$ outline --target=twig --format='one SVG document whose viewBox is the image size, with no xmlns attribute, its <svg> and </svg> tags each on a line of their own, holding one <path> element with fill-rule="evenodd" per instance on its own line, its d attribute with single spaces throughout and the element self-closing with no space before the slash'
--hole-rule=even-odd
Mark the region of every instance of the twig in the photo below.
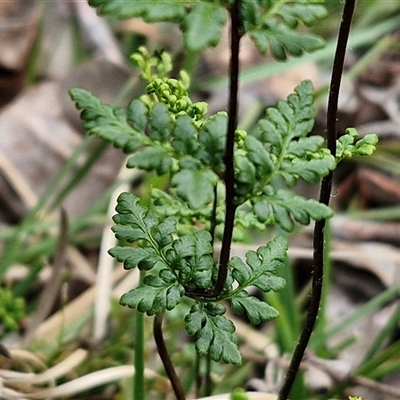
<svg viewBox="0 0 400 400">
<path fill-rule="evenodd" d="M 167 374 L 172 386 L 177 400 L 185 400 L 184 392 L 172 362 L 169 356 L 165 343 L 162 332 L 162 323 L 163 319 L 164 311 L 155 316 L 154 321 L 153 328 L 153 332 L 158 352 L 162 361 Z"/>
<path fill-rule="evenodd" d="M 344 383 L 348 386 L 353 385 L 359 385 L 377 392 L 379 392 L 396 399 L 400 399 L 400 389 L 380 382 L 378 382 L 366 377 L 358 375 L 351 375 L 349 369 L 348 373 L 341 368 L 339 373 L 332 368 L 330 368 L 329 364 L 336 361 L 327 361 L 312 357 L 307 361 L 302 361 L 301 368 L 306 370 L 313 366 L 319 369 L 328 375 L 332 380 L 338 384 L 343 385 Z"/>
<path fill-rule="evenodd" d="M 306 324 L 302 332 L 298 343 L 294 351 L 288 371 L 283 385 L 278 396 L 278 400 L 286 400 L 289 395 L 295 379 L 306 348 L 309 342 L 319 310 L 322 291 L 324 259 L 324 236 L 325 220 L 321 220 L 316 222 L 314 230 L 314 250 L 312 280 L 312 290 L 311 299 L 307 315 Z M 327 117 L 327 146 L 334 157 L 336 153 L 337 125 L 337 114 L 338 100 L 341 80 L 348 37 L 356 0 L 346 0 L 344 7 L 332 72 L 328 104 Z M 322 180 L 319 202 L 328 205 L 330 199 L 332 183 L 332 173 Z"/>
<path fill-rule="evenodd" d="M 353 383 L 385 394 L 385 395 L 393 397 L 395 399 L 399 399 L 400 397 L 400 389 L 384 384 L 375 381 L 361 376 L 356 376 L 351 379 Z"/>
</svg>

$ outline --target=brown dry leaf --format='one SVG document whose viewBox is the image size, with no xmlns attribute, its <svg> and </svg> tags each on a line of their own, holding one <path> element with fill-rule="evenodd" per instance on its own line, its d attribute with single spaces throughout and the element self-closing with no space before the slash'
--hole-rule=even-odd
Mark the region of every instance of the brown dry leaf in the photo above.
<svg viewBox="0 0 400 400">
<path fill-rule="evenodd" d="M 90 314 L 96 297 L 96 289 L 94 285 L 68 303 L 65 307 L 49 317 L 42 323 L 34 333 L 33 340 L 55 342 L 56 338 L 64 335 L 65 326 L 67 327 L 75 321 L 85 319 L 85 315 Z M 121 293 L 121 286 L 131 288 L 138 284 L 139 277 L 138 270 L 134 270 L 127 274 L 123 269 L 118 268 L 113 273 L 111 280 L 113 286 L 119 285 L 113 290 L 113 296 L 120 298 Z"/>
<path fill-rule="evenodd" d="M 400 250 L 398 247 L 383 243 L 375 242 L 361 242 L 351 241 L 348 236 L 346 240 L 333 239 L 330 257 L 334 263 L 346 264 L 347 270 L 357 275 L 357 271 L 362 271 L 370 273 L 374 279 L 380 282 L 380 288 L 385 287 L 391 287 L 400 283 Z M 311 243 L 302 243 L 299 245 L 292 243 L 288 251 L 289 258 L 293 261 L 296 260 L 305 260 L 310 266 L 313 254 Z M 261 244 L 244 245 L 239 243 L 234 243 L 232 247 L 232 256 L 238 256 L 244 259 L 246 252 Z M 338 229 L 345 230 L 345 222 L 335 222 L 336 217 L 331 221 L 334 233 Z M 354 284 L 359 284 L 360 280 L 355 278 Z M 334 227 L 337 223 L 337 228 Z"/>
<path fill-rule="evenodd" d="M 16 70 L 21 70 L 24 68 L 37 31 L 37 27 L 39 14 L 39 1 L 33 0 L 28 2 L 19 0 L 15 0 L 12 2 L 0 2 L 0 42 L 2 51 L 0 53 L 0 64 L 5 68 Z"/>
<path fill-rule="evenodd" d="M 41 195 L 54 175 L 71 155 L 82 140 L 81 134 L 65 119 L 59 94 L 60 86 L 57 82 L 46 82 L 28 90 L 14 103 L 6 107 L 0 115 L 1 134 L 0 139 L 0 147 L 2 154 L 25 181 L 25 185 L 37 196 Z M 64 206 L 70 216 L 79 215 L 93 204 L 113 181 L 121 165 L 123 156 L 119 152 L 111 148 L 101 157 L 98 163 L 66 200 Z M 8 187 L 3 184 L 0 192 L 1 200 L 7 207 L 2 213 L 9 213 L 15 203 L 13 183 L 8 180 Z M 27 210 L 27 205 L 21 202 L 16 215 L 13 215 L 13 219 L 19 219 Z M 5 214 L 0 217 L 5 218 Z"/>
<path fill-rule="evenodd" d="M 398 33 L 392 33 L 381 40 L 381 44 L 385 45 L 384 50 L 372 63 L 368 64 L 364 63 L 366 67 L 357 80 L 345 80 L 341 90 L 341 100 L 339 106 L 341 116 L 347 123 L 342 125 L 356 126 L 361 135 L 373 132 L 382 137 L 391 136 L 398 137 L 400 133 L 399 129 L 400 111 L 398 100 L 400 95 L 400 82 L 399 78 L 400 64 L 399 60 L 400 50 L 398 46 Z"/>
<path fill-rule="evenodd" d="M 103 369 L 72 379 L 74 375 L 74 369 L 80 365 L 88 357 L 88 350 L 76 349 L 64 359 L 48 369 L 44 364 L 36 355 L 25 350 L 11 349 L 12 362 L 9 369 L 2 366 L 0 373 L 0 383 L 2 399 L 16 399 L 20 400 L 31 399 L 45 399 L 72 398 L 77 395 L 84 393 L 91 389 L 113 382 L 120 381 L 133 376 L 135 371 L 133 365 L 122 365 Z M 171 392 L 169 381 L 162 377 L 152 370 L 145 368 L 144 372 L 146 379 L 153 379 L 157 380 L 158 384 L 165 389 L 165 392 Z M 14 371 L 13 364 L 24 367 L 22 371 Z M 65 381 L 58 385 L 58 379 L 65 377 Z M 37 369 L 41 372 L 32 372 Z"/>
<path fill-rule="evenodd" d="M 69 124 L 62 119 L 62 111 L 58 99 L 58 85 L 53 82 L 47 82 L 39 85 L 26 91 L 17 101 L 4 108 L 0 116 L 1 133 L 0 138 L 0 147 L 2 154 L 19 174 L 19 179 L 24 179 L 26 185 L 37 197 L 42 193 L 50 180 L 80 142 L 81 137 Z M 13 193 L 13 182 L 8 181 L 10 187 L 2 187 L 0 192 L 3 201 L 6 205 L 15 200 Z M 20 204 L 18 215 L 13 215 L 16 220 L 27 210 L 26 204 Z"/>
<path fill-rule="evenodd" d="M 127 67 L 115 63 L 103 56 L 97 56 L 74 68 L 60 83 L 59 93 L 62 109 L 67 118 L 75 127 L 80 128 L 82 124 L 79 114 L 70 98 L 68 94 L 69 89 L 74 88 L 81 88 L 89 91 L 96 96 L 100 98 L 103 103 L 113 104 L 118 97 L 118 105 L 127 105 L 128 101 L 134 97 L 134 91 L 130 89 L 138 78 L 132 77 L 131 73 Z M 125 87 L 129 87 L 122 99 L 119 99 L 119 94 L 127 88 Z"/>
<path fill-rule="evenodd" d="M 162 35 L 162 33 L 160 30 L 160 25 L 156 23 L 147 23 L 141 19 L 137 18 L 133 18 L 121 21 L 120 21 L 116 27 L 117 34 L 126 33 L 128 32 L 137 34 L 145 37 L 147 42 L 150 43 L 166 45 L 167 43 L 171 41 L 171 36 Z M 178 40 L 178 33 L 176 33 L 177 38 Z"/>
<path fill-rule="evenodd" d="M 389 174 L 389 173 L 368 167 L 361 166 L 348 174 L 337 186 L 335 190 L 337 193 L 335 200 L 337 207 L 341 209 L 346 209 L 350 203 L 354 195 L 358 195 L 361 208 L 367 208 L 371 206 L 384 205 L 395 205 L 399 203 L 400 199 L 400 180 L 396 177 Z"/>
<path fill-rule="evenodd" d="M 352 219 L 340 216 L 336 216 L 332 221 L 331 228 L 335 236 L 343 240 L 377 242 L 400 245 L 400 224 L 395 222 L 388 222 L 372 221 Z"/>
<path fill-rule="evenodd" d="M 0 55 L 0 106 L 7 104 L 13 98 L 18 94 L 23 87 L 25 82 L 25 71 L 32 47 L 37 34 L 39 17 L 39 1 L 33 0 L 28 2 L 19 0 L 0 2 L 0 46 L 1 50 Z"/>
<path fill-rule="evenodd" d="M 398 75 L 392 80 L 390 87 L 376 87 L 365 85 L 361 86 L 359 90 L 364 100 L 383 114 L 388 117 L 380 121 L 372 120 L 365 121 L 359 128 L 361 134 L 363 135 L 373 131 L 381 137 L 391 136 L 394 137 L 400 137 L 400 131 L 399 127 L 400 119 L 400 107 L 399 103 L 400 93 L 400 79 Z M 397 63 L 399 71 L 400 69 L 400 63 Z"/>
</svg>

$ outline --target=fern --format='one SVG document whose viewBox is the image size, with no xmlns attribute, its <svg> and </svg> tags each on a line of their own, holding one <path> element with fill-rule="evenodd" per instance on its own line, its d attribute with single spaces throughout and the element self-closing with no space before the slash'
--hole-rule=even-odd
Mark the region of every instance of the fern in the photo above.
<svg viewBox="0 0 400 400">
<path fill-rule="evenodd" d="M 282 289 L 286 282 L 278 275 L 286 260 L 287 242 L 283 237 L 278 237 L 246 255 L 246 263 L 235 256 L 230 261 L 226 282 L 220 295 L 210 295 L 216 284 L 219 266 L 213 260 L 213 242 L 222 230 L 225 217 L 223 187 L 225 140 L 228 118 L 225 112 L 207 115 L 207 104 L 193 101 L 187 92 L 188 79 L 184 72 L 177 78 L 168 77 L 173 65 L 169 55 L 151 56 L 143 47 L 133 57 L 142 69 L 142 77 L 147 81 L 146 94 L 130 103 L 127 108 L 112 107 L 101 103 L 96 97 L 81 89 L 71 89 L 71 96 L 80 110 L 85 129 L 91 134 L 98 135 L 130 155 L 126 166 L 155 172 L 168 178 L 170 185 L 165 191 L 153 190 L 149 203 L 146 207 L 133 194 L 123 193 L 119 196 L 113 230 L 120 244 L 109 251 L 127 269 L 138 267 L 146 273 L 141 286 L 132 289 L 121 297 L 121 304 L 151 315 L 174 309 L 186 296 L 192 304 L 185 318 L 187 332 L 196 337 L 196 348 L 200 355 L 209 355 L 213 360 L 239 364 L 241 360 L 233 323 L 225 316 L 225 302 L 229 302 L 233 312 L 246 315 L 253 324 L 275 318 L 280 314 L 271 305 L 250 295 L 248 288 L 253 285 L 265 293 Z M 308 183 L 315 183 L 332 171 L 340 159 L 357 154 L 371 154 L 375 148 L 376 136 L 368 136 L 355 143 L 356 131 L 350 130 L 338 142 L 336 159 L 325 149 L 323 137 L 309 135 L 313 127 L 315 114 L 312 83 L 304 80 L 287 99 L 268 109 L 253 134 L 238 129 L 235 138 L 234 166 L 235 170 L 235 229 L 254 227 L 262 229 L 269 225 L 278 225 L 286 231 L 293 230 L 296 222 L 305 225 L 332 216 L 332 210 L 327 206 L 295 194 L 291 189 L 300 179 Z M 269 10 L 269 17 L 280 15 L 284 24 L 294 26 L 293 20 L 311 23 L 312 15 L 307 20 L 304 13 L 307 7 L 292 12 L 291 17 L 284 18 L 284 2 L 263 3 L 263 7 Z M 130 2 L 129 8 L 121 2 L 103 1 L 101 11 L 118 10 L 153 18 L 143 3 Z M 159 15 L 181 17 L 179 4 L 168 13 L 159 2 L 149 2 L 158 6 Z"/>
<path fill-rule="evenodd" d="M 310 52 L 323 47 L 324 41 L 318 36 L 308 33 L 299 33 L 296 29 L 302 25 L 311 27 L 318 20 L 326 16 L 327 12 L 321 1 L 315 1 L 311 4 L 306 0 L 289 1 L 285 0 L 254 0 L 250 1 L 243 1 L 241 7 L 242 26 L 243 34 L 248 33 L 260 51 L 264 53 L 268 51 L 277 59 L 283 60 L 289 56 L 299 56 L 304 52 Z M 122 19 L 139 17 L 148 22 L 157 22 L 162 21 L 179 23 L 183 31 L 186 47 L 191 51 L 200 51 L 207 47 L 216 45 L 220 40 L 222 28 L 226 22 L 226 7 L 230 6 L 231 2 L 227 0 L 217 0 L 212 2 L 205 0 L 188 1 L 182 0 L 173 0 L 166 2 L 162 0 L 152 0 L 148 1 L 136 0 L 125 1 L 113 0 L 90 0 L 89 4 L 96 7 L 103 14 L 116 16 Z"/>
<path fill-rule="evenodd" d="M 135 17 L 139 17 L 148 22 L 157 22 L 162 21 L 179 23 L 184 31 L 185 42 L 188 48 L 193 51 L 198 51 L 217 44 L 221 35 L 222 28 L 226 21 L 226 13 L 220 2 L 175 0 L 166 2 L 163 0 L 152 0 L 148 1 L 134 0 L 127 2 L 116 0 L 90 0 L 89 4 L 98 8 L 101 13 L 113 15 L 123 19 Z"/>
<path fill-rule="evenodd" d="M 286 262 L 288 245 L 285 237 L 277 236 L 256 250 L 247 252 L 244 259 L 229 256 L 230 239 L 243 239 L 243 233 L 250 228 L 264 229 L 268 226 L 276 226 L 288 232 L 292 231 L 297 223 L 304 225 L 329 218 L 334 214 L 331 208 L 317 201 L 297 195 L 292 189 L 300 180 L 313 185 L 330 174 L 341 160 L 356 155 L 372 155 L 377 141 L 376 135 L 368 135 L 356 142 L 357 131 L 351 127 L 337 142 L 335 156 L 329 152 L 321 135 L 311 135 L 315 116 L 313 86 L 310 81 L 303 81 L 288 98 L 267 109 L 253 133 L 234 129 L 236 119 L 234 101 L 230 103 L 230 115 L 222 111 L 209 116 L 207 103 L 193 101 L 188 92 L 190 80 L 184 70 L 172 78 L 173 65 L 171 57 L 164 50 L 151 55 L 143 46 L 131 57 L 139 66 L 141 78 L 146 82 L 145 93 L 124 108 L 102 104 L 96 97 L 81 89 L 71 89 L 70 94 L 81 114 L 86 131 L 102 138 L 128 154 L 127 167 L 163 175 L 168 185 L 162 190 L 153 189 L 146 205 L 132 193 L 122 193 L 118 199 L 113 230 L 120 243 L 108 252 L 128 269 L 139 267 L 144 277 L 139 285 L 121 296 L 120 303 L 149 315 L 156 315 L 154 329 L 158 348 L 163 347 L 161 329 L 163 310 L 172 310 L 182 303 L 189 305 L 184 317 L 186 332 L 194 337 L 197 353 L 213 360 L 238 365 L 242 362 L 234 325 L 225 313 L 227 305 L 235 313 L 245 315 L 253 325 L 279 317 L 279 312 L 267 302 L 265 295 L 261 300 L 250 294 L 249 287 L 255 287 L 264 294 L 283 289 L 286 281 L 279 275 Z M 260 0 L 244 1 L 222 0 L 148 0 L 88 0 L 102 14 L 123 18 L 139 17 L 148 22 L 175 22 L 182 28 L 185 48 L 190 56 L 218 43 L 228 15 L 231 19 L 233 52 L 243 35 L 248 35 L 261 53 L 268 53 L 279 61 L 317 50 L 324 46 L 324 41 L 308 29 L 325 17 L 327 13 L 322 0 Z M 223 236 L 221 266 L 214 261 L 214 242 Z M 184 398 L 183 391 L 175 381 L 169 365 L 168 372 L 178 398 Z M 238 390 L 232 397 L 246 397 Z M 233 81 L 239 77 L 232 72 Z"/>
</svg>

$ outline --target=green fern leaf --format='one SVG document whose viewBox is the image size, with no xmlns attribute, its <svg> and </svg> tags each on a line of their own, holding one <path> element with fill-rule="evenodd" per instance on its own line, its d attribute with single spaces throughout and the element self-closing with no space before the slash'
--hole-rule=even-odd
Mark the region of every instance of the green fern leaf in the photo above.
<svg viewBox="0 0 400 400">
<path fill-rule="evenodd" d="M 171 132 L 173 128 L 173 120 L 169 112 L 166 104 L 160 103 L 156 103 L 151 105 L 150 116 L 149 121 L 151 130 L 149 134 L 150 138 L 161 143 L 166 142 L 171 135 Z"/>
<path fill-rule="evenodd" d="M 223 316 L 225 309 L 222 305 L 216 304 L 202 304 L 196 303 L 185 317 L 186 329 L 190 335 L 196 335 L 196 349 L 201 356 L 205 356 L 209 355 L 216 362 L 222 361 L 226 363 L 230 363 L 236 365 L 241 365 L 242 358 L 238 348 L 236 340 L 234 336 L 235 328 L 232 322 Z"/>
<path fill-rule="evenodd" d="M 124 1 L 116 0 L 90 0 L 89 4 L 97 8 L 101 14 L 110 15 L 125 19 L 135 17 L 141 18 L 148 22 L 159 22 L 163 21 L 180 23 L 184 33 L 185 42 L 189 50 L 194 51 L 199 51 L 207 47 L 216 45 L 220 39 L 222 28 L 226 20 L 226 13 L 223 7 L 217 2 L 213 2 L 198 0 L 194 2 L 185 0 L 174 0 L 166 2 L 165 0 L 147 0 L 149 1 L 137 0 Z"/>
<path fill-rule="evenodd" d="M 286 100 L 278 102 L 277 107 L 271 107 L 266 110 L 267 117 L 259 122 L 256 136 L 247 135 L 235 155 L 236 203 L 240 205 L 250 198 L 256 205 L 256 212 L 260 221 L 266 222 L 270 215 L 270 207 L 266 206 L 269 196 L 275 196 L 275 188 L 278 177 L 282 178 L 287 186 L 293 187 L 300 178 L 307 183 L 314 184 L 336 167 L 335 159 L 326 148 L 321 147 L 325 141 L 321 136 L 307 137 L 314 124 L 315 109 L 313 105 L 313 87 L 311 81 L 303 81 Z M 268 222 L 272 223 L 278 220 L 283 228 L 290 231 L 292 225 L 290 216 L 285 208 L 274 202 L 271 207 L 275 210 L 276 218 Z"/>
<path fill-rule="evenodd" d="M 308 225 L 311 219 L 316 220 L 327 219 L 333 217 L 333 210 L 329 207 L 313 199 L 307 199 L 292 192 L 287 190 L 280 189 L 276 193 L 265 196 L 260 196 L 252 200 L 253 208 L 253 212 L 256 218 L 262 223 L 269 225 L 277 223 L 285 230 L 289 232 L 293 230 L 294 226 L 294 221 L 304 225 Z"/>
<path fill-rule="evenodd" d="M 199 146 L 197 140 L 193 140 L 197 137 L 197 130 L 193 125 L 192 120 L 193 119 L 186 115 L 184 116 L 179 116 L 176 120 L 176 122 L 172 133 L 173 139 L 171 144 L 175 151 L 182 154 L 191 155 L 195 156 L 197 154 Z"/>
<path fill-rule="evenodd" d="M 188 202 L 191 208 L 198 209 L 205 205 L 209 204 L 212 200 L 214 195 L 214 187 L 218 180 L 217 174 L 208 169 L 195 168 L 183 169 L 172 176 L 171 182 L 176 188 L 176 192 L 180 198 Z"/>
<path fill-rule="evenodd" d="M 119 195 L 116 208 L 117 214 L 113 218 L 114 222 L 119 225 L 123 225 L 127 226 L 134 225 L 136 228 L 136 234 L 141 236 L 134 238 L 131 242 L 141 239 L 150 241 L 149 231 L 157 222 L 154 216 L 147 213 L 146 209 L 138 204 L 139 198 L 130 193 L 124 192 Z M 117 239 L 123 239 L 121 236 Z"/>
<path fill-rule="evenodd" d="M 89 0 L 90 5 L 98 8 L 99 12 L 106 15 L 112 15 L 124 19 L 135 17 L 139 17 L 149 22 L 163 21 L 180 22 L 185 15 L 185 6 L 187 2 L 186 0 L 177 0 L 166 2 L 163 0 L 145 0 L 147 1 L 137 0 L 124 1 L 116 0 Z"/>
<path fill-rule="evenodd" d="M 127 118 L 129 123 L 131 124 L 132 128 L 139 132 L 143 132 L 146 128 L 149 122 L 149 111 L 147 106 L 141 100 L 135 99 L 128 104 L 127 113 Z"/>
<path fill-rule="evenodd" d="M 279 317 L 279 312 L 275 308 L 253 296 L 249 296 L 249 294 L 245 291 L 240 291 L 231 299 L 232 309 L 235 313 L 239 314 L 243 314 L 245 312 L 249 319 L 252 324 L 255 325 L 259 324 L 260 322 L 269 320 Z"/>
<path fill-rule="evenodd" d="M 203 146 L 199 148 L 198 158 L 203 161 L 205 165 L 210 165 L 215 172 L 223 172 L 225 168 L 223 161 L 223 155 L 225 150 L 226 134 L 228 117 L 226 113 L 220 112 L 206 119 L 198 135 L 198 142 Z"/>
<path fill-rule="evenodd" d="M 310 4 L 309 1 L 301 0 L 286 2 L 276 2 L 258 0 L 250 2 L 244 2 L 243 9 L 243 14 L 245 17 L 244 27 L 260 51 L 265 54 L 269 50 L 273 57 L 279 60 L 284 60 L 289 56 L 299 56 L 306 52 L 311 52 L 322 48 L 325 44 L 324 40 L 319 36 L 305 32 L 299 32 L 295 30 L 302 24 L 306 26 L 312 26 L 317 20 L 326 16 L 327 12 L 324 6 L 316 3 Z"/>
<path fill-rule="evenodd" d="M 69 92 L 72 99 L 76 104 L 76 106 L 81 111 L 81 118 L 84 122 L 83 127 L 89 134 L 95 134 L 112 143 L 118 148 L 122 148 L 125 152 L 130 153 L 136 150 L 142 145 L 143 141 L 140 132 L 136 131 L 133 127 L 128 124 L 128 117 L 126 111 L 122 109 L 103 104 L 100 100 L 87 91 L 82 89 L 71 89 Z"/>
<path fill-rule="evenodd" d="M 288 186 L 293 186 L 297 181 L 300 178 L 307 183 L 312 184 L 317 184 L 322 177 L 328 175 L 328 173 L 336 167 L 336 162 L 329 152 L 324 152 L 320 152 L 321 158 L 307 159 L 296 158 L 290 159 L 290 155 L 286 158 L 282 164 L 282 175 Z M 314 153 L 313 156 L 318 156 L 318 153 Z"/>
<path fill-rule="evenodd" d="M 337 140 L 336 145 L 336 161 L 338 162 L 343 159 L 347 158 L 351 158 L 353 155 L 368 156 L 372 155 L 376 149 L 376 145 L 378 142 L 378 136 L 375 134 L 368 134 L 363 137 L 360 140 L 356 141 L 358 134 L 357 130 L 354 128 L 347 128 L 346 133 Z"/>
<path fill-rule="evenodd" d="M 309 137 L 301 137 L 296 141 L 291 141 L 288 148 L 287 153 L 300 158 L 306 156 L 307 154 L 311 154 L 317 152 L 325 142 L 324 138 L 320 136 L 313 136 Z"/>
<path fill-rule="evenodd" d="M 165 264 L 162 254 L 163 249 L 171 244 L 173 240 L 173 236 L 176 232 L 176 221 L 170 217 L 162 220 L 153 213 L 138 204 L 139 198 L 129 193 L 123 193 L 118 197 L 116 210 L 118 213 L 113 218 L 116 225 L 112 228 L 117 239 L 131 243 L 141 242 L 141 247 L 133 247 L 117 246 L 109 250 L 109 253 L 119 261 L 124 263 L 124 268 L 129 269 L 133 268 L 137 265 L 142 269 L 148 270 L 152 268 L 159 262 Z"/>
<path fill-rule="evenodd" d="M 172 244 L 172 248 L 167 251 L 167 259 L 171 268 L 177 276 L 179 281 L 190 291 L 195 291 L 199 289 L 205 289 L 212 286 L 213 264 L 213 247 L 211 243 L 212 239 L 210 233 L 206 231 L 198 231 L 191 235 L 185 235 L 175 240 Z"/>
<path fill-rule="evenodd" d="M 146 147 L 141 151 L 136 153 L 128 159 L 127 164 L 127 168 L 133 168 L 137 167 L 147 171 L 156 171 L 157 175 L 162 175 L 168 172 L 171 168 L 173 164 L 173 159 L 166 149 L 162 147 Z"/>
<path fill-rule="evenodd" d="M 127 293 L 123 294 L 120 300 L 120 304 L 131 308 L 135 308 L 139 311 L 150 315 L 154 315 L 160 312 L 164 309 L 171 310 L 179 304 L 185 292 L 184 287 L 177 282 L 175 276 L 166 269 L 162 269 L 160 272 L 158 277 L 151 275 L 146 276 L 143 281 L 143 286 L 133 289 Z"/>
<path fill-rule="evenodd" d="M 285 238 L 281 237 L 277 237 L 266 245 L 258 248 L 257 251 L 250 251 L 246 253 L 246 264 L 238 257 L 233 257 L 230 262 L 232 269 L 231 273 L 233 278 L 238 282 L 239 286 L 235 291 L 239 292 L 252 285 L 257 287 L 265 292 L 272 291 L 279 291 L 285 284 L 285 279 L 275 276 L 279 269 L 284 265 L 286 258 L 286 254 L 288 246 Z"/>
<path fill-rule="evenodd" d="M 145 248 L 122 246 L 116 246 L 109 250 L 109 254 L 120 262 L 123 262 L 124 268 L 128 270 L 136 267 L 144 260 L 154 259 L 155 254 L 151 248 Z M 155 257 L 155 262 L 151 266 L 151 268 L 154 267 L 155 263 L 159 261 L 159 257 Z"/>
<path fill-rule="evenodd" d="M 279 312 L 266 302 L 249 295 L 245 289 L 250 286 L 256 286 L 265 293 L 272 291 L 280 291 L 285 285 L 285 280 L 276 275 L 280 268 L 285 264 L 287 248 L 288 247 L 286 239 L 282 237 L 277 237 L 266 245 L 258 248 L 257 251 L 250 251 L 246 253 L 246 264 L 238 257 L 232 257 L 230 264 L 231 269 L 227 287 L 231 288 L 225 292 L 222 297 L 231 301 L 232 309 L 235 313 L 241 314 L 246 313 L 251 323 L 256 324 L 279 316 Z M 236 281 L 237 285 L 232 284 Z"/>
<path fill-rule="evenodd" d="M 222 28 L 226 21 L 226 12 L 220 5 L 209 2 L 198 2 L 192 9 L 184 21 L 185 42 L 189 49 L 193 51 L 199 51 L 209 46 L 215 46 L 219 41 L 221 34 Z"/>
<path fill-rule="evenodd" d="M 271 23 L 262 27 L 262 30 L 252 32 L 251 36 L 258 49 L 263 53 L 270 52 L 275 59 L 283 61 L 287 59 L 289 55 L 297 57 L 301 56 L 305 52 L 311 52 L 323 48 L 325 45 L 325 41 L 321 38 L 312 34 L 300 34 L 283 25 Z"/>
</svg>

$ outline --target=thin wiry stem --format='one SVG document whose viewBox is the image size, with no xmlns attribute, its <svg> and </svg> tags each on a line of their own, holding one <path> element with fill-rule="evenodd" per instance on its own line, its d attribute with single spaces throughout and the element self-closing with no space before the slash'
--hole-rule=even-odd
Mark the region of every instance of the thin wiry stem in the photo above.
<svg viewBox="0 0 400 400">
<path fill-rule="evenodd" d="M 224 183 L 225 181 L 225 193 L 226 211 L 223 237 L 220 256 L 217 281 L 214 289 L 202 297 L 218 297 L 225 285 L 228 271 L 228 266 L 230 255 L 230 248 L 232 240 L 236 207 L 234 200 L 235 198 L 234 179 L 234 142 L 238 116 L 238 93 L 239 71 L 239 47 L 241 36 L 240 5 L 241 0 L 235 0 L 230 10 L 231 24 L 231 48 L 230 71 L 230 88 L 229 93 L 227 138 L 224 158 L 225 166 Z"/>
<path fill-rule="evenodd" d="M 215 233 L 217 225 L 217 212 L 218 200 L 217 185 L 215 185 L 214 188 L 214 197 L 213 201 L 212 212 L 210 220 L 210 233 L 212 238 L 211 243 L 214 247 L 215 237 Z"/>
<path fill-rule="evenodd" d="M 239 72 L 239 60 L 240 40 L 242 35 L 241 28 L 240 8 L 241 0 L 235 0 L 230 9 L 229 9 L 231 21 L 231 48 L 230 69 L 229 73 L 230 77 L 227 136 L 224 159 L 225 167 L 224 179 L 225 187 L 225 216 L 223 236 L 220 255 L 217 280 L 215 286 L 212 290 L 203 292 L 186 292 L 186 295 L 192 297 L 199 296 L 205 298 L 215 298 L 219 296 L 224 288 L 227 277 L 230 254 L 230 249 L 233 233 L 235 214 L 237 206 L 235 203 L 235 185 L 234 162 L 234 155 L 235 133 L 237 127 L 238 113 L 238 94 Z"/>
<path fill-rule="evenodd" d="M 322 291 L 324 259 L 323 261 L 324 247 L 324 238 L 325 220 L 315 222 L 313 245 L 314 249 L 312 279 L 312 288 L 311 299 L 307 314 L 306 324 L 302 332 L 298 343 L 294 351 L 290 365 L 283 385 L 278 396 L 278 400 L 286 400 L 289 395 L 297 374 L 306 348 L 312 334 L 319 310 Z M 343 11 L 342 20 L 339 32 L 336 51 L 333 65 L 329 96 L 327 115 L 327 146 L 334 157 L 336 153 L 337 125 L 337 117 L 338 99 L 346 49 L 353 14 L 355 5 L 355 0 L 346 0 Z M 319 202 L 328 205 L 330 199 L 332 183 L 332 172 L 322 180 Z"/>
<path fill-rule="evenodd" d="M 172 362 L 169 356 L 165 343 L 162 332 L 162 324 L 164 312 L 163 310 L 162 312 L 156 315 L 154 319 L 153 330 L 154 338 L 156 343 L 157 349 L 171 384 L 177 400 L 185 400 L 185 397 L 183 389 Z"/>
</svg>

